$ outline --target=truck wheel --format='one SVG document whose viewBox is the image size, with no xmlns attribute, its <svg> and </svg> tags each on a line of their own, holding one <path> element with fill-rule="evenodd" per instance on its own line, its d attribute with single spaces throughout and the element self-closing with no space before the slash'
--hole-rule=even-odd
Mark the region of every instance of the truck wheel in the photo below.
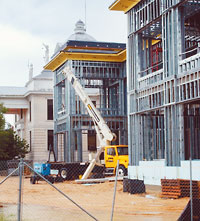
<svg viewBox="0 0 200 221">
<path fill-rule="evenodd" d="M 60 175 L 64 181 L 65 180 L 68 178 L 68 174 L 67 169 L 63 168 L 60 170 Z"/>
<path fill-rule="evenodd" d="M 120 165 L 118 171 L 118 176 L 122 177 L 127 175 L 127 169 L 122 165 Z"/>
</svg>

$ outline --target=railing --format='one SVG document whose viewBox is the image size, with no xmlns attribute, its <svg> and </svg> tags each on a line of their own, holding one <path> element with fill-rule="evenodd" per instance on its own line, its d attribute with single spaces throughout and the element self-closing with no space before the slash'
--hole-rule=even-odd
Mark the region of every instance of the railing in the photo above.
<svg viewBox="0 0 200 221">
<path fill-rule="evenodd" d="M 102 114 L 102 115 L 107 116 L 112 116 L 119 115 L 120 112 L 119 107 L 114 108 L 116 107 L 112 107 L 110 108 L 101 108 L 100 111 Z"/>
<path fill-rule="evenodd" d="M 66 110 L 65 107 L 63 108 L 59 108 L 57 113 L 58 117 L 60 117 L 66 114 Z"/>
<path fill-rule="evenodd" d="M 163 68 L 163 62 L 160 62 L 160 63 L 140 72 L 139 72 L 138 76 L 139 75 L 138 81 L 139 89 L 143 88 L 147 86 L 158 82 L 162 80 L 163 80 L 163 71 L 162 66 Z"/>
<path fill-rule="evenodd" d="M 179 62 L 179 74 L 184 73 L 182 72 L 187 72 L 197 68 L 200 67 L 200 48 L 198 45 L 198 47 L 186 52 L 180 54 L 179 57 L 180 61 Z M 190 53 L 195 53 L 195 54 L 189 57 L 187 57 L 188 54 L 192 54 Z"/>
<path fill-rule="evenodd" d="M 194 49 L 193 47 L 192 49 L 182 53 L 179 55 L 179 59 L 182 60 L 186 58 L 191 57 L 191 56 L 199 53 L 200 51 L 200 44 L 199 42 L 198 47 L 197 45 Z"/>
</svg>

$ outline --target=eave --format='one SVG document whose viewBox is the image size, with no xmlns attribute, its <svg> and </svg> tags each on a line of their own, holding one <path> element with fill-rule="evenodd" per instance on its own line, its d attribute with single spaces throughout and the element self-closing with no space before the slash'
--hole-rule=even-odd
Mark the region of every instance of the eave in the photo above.
<svg viewBox="0 0 200 221">
<path fill-rule="evenodd" d="M 110 54 L 106 53 L 95 53 L 77 52 L 79 53 L 74 52 L 70 52 L 66 50 L 64 50 L 60 51 L 58 55 L 53 58 L 44 68 L 45 69 L 49 70 L 54 71 L 58 68 L 68 60 L 80 60 L 95 61 L 114 62 L 124 62 L 126 59 L 126 49 L 119 51 L 115 53 Z"/>
<path fill-rule="evenodd" d="M 117 11 L 123 11 L 125 13 L 127 12 L 142 0 L 116 0 L 109 8 L 110 10 Z"/>
</svg>

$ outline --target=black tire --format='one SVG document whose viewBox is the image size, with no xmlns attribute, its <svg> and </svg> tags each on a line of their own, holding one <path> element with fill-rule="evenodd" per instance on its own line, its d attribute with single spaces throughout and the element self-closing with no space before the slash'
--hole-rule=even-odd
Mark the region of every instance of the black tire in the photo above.
<svg viewBox="0 0 200 221">
<path fill-rule="evenodd" d="M 67 180 L 69 177 L 69 176 L 68 172 L 66 168 L 62 168 L 60 171 L 60 176 L 61 176 L 63 180 Z"/>
<path fill-rule="evenodd" d="M 122 165 L 120 165 L 118 171 L 118 176 L 122 177 L 127 175 L 127 169 Z"/>
<path fill-rule="evenodd" d="M 31 184 L 35 184 L 36 182 L 36 177 L 35 176 L 31 176 L 30 181 Z"/>
</svg>

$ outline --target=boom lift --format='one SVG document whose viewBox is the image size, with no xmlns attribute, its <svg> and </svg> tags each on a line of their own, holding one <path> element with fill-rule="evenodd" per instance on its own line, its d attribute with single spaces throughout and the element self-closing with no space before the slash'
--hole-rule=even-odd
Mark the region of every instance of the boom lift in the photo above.
<svg viewBox="0 0 200 221">
<path fill-rule="evenodd" d="M 100 142 L 100 146 L 97 151 L 97 153 L 94 159 L 92 160 L 84 174 L 83 173 L 82 179 L 87 179 L 95 165 L 98 161 L 101 153 L 104 151 L 104 147 L 110 145 L 111 141 L 115 141 L 117 136 L 113 133 L 111 131 L 102 117 L 99 111 L 98 111 L 89 97 L 86 93 L 81 85 L 78 80 L 68 66 L 63 69 L 62 73 L 72 85 L 75 90 L 77 94 L 80 98 L 87 109 L 88 112 L 94 123 L 95 131 L 96 129 L 97 136 Z"/>
</svg>

